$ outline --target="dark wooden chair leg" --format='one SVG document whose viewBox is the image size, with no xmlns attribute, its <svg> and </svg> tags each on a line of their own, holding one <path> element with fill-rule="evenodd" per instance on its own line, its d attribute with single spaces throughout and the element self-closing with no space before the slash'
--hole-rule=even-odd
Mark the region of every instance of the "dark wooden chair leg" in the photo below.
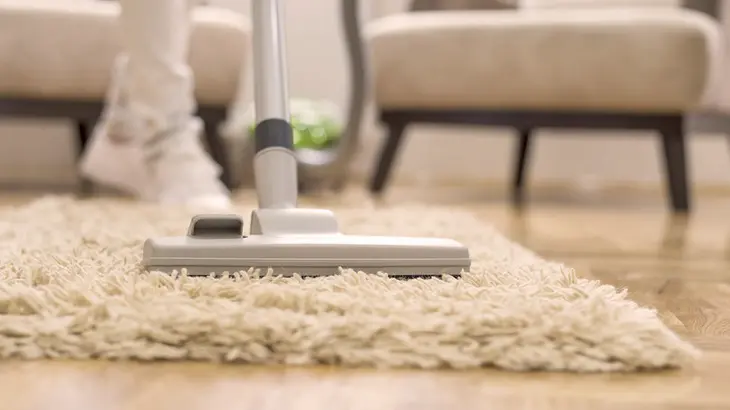
<svg viewBox="0 0 730 410">
<path fill-rule="evenodd" d="M 234 189 L 234 186 L 231 169 L 226 147 L 223 138 L 218 131 L 219 121 L 204 120 L 205 135 L 206 143 L 212 157 L 221 167 L 221 172 L 220 181 L 229 189 Z"/>
<path fill-rule="evenodd" d="M 680 119 L 677 123 L 666 127 L 660 130 L 662 141 L 666 183 L 673 211 L 680 213 L 686 213 L 690 211 L 691 204 L 688 180 L 688 171 L 686 147 L 686 139 L 682 122 Z"/>
<path fill-rule="evenodd" d="M 383 191 L 390 175 L 396 156 L 401 145 L 402 141 L 407 126 L 407 122 L 392 122 L 387 124 L 388 130 L 388 134 L 382 145 L 378 160 L 377 167 L 370 181 L 370 189 L 371 193 L 378 194 Z"/>
<path fill-rule="evenodd" d="M 77 140 L 76 149 L 76 157 L 78 163 L 84 153 L 89 141 L 91 137 L 91 130 L 92 126 L 85 120 L 75 120 L 76 130 L 76 136 Z M 88 196 L 92 194 L 94 189 L 93 183 L 88 179 L 81 177 L 79 181 L 79 194 L 82 196 Z"/>
<path fill-rule="evenodd" d="M 529 150 L 533 129 L 521 129 L 519 131 L 515 162 L 515 165 L 512 184 L 512 198 L 513 204 L 517 206 L 522 205 L 523 201 L 525 175 L 528 164 L 530 152 Z"/>
</svg>

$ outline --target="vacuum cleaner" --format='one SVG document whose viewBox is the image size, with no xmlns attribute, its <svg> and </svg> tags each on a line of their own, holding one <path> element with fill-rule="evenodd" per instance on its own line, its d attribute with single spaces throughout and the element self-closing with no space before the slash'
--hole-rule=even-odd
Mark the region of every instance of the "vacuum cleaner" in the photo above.
<svg viewBox="0 0 730 410">
<path fill-rule="evenodd" d="M 383 273 L 397 277 L 426 277 L 448 275 L 457 276 L 471 268 L 469 249 L 453 239 L 345 235 L 340 232 L 336 217 L 330 210 L 298 208 L 297 160 L 293 148 L 293 134 L 290 120 L 282 6 L 279 0 L 257 0 L 252 2 L 256 125 L 255 134 L 256 153 L 254 159 L 255 186 L 258 198 L 258 208 L 252 211 L 247 234 L 242 216 L 233 214 L 206 214 L 194 216 L 190 222 L 186 236 L 151 238 L 144 242 L 142 264 L 147 270 L 171 273 L 185 271 L 192 276 L 209 276 L 253 270 L 285 276 L 298 275 L 305 277 L 334 275 L 348 269 L 374 274 Z"/>
</svg>

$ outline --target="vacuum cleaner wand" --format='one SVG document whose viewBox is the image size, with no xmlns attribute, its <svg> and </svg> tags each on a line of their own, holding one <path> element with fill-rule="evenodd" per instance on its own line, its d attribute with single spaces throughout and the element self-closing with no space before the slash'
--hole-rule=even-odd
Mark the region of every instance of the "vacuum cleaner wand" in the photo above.
<svg viewBox="0 0 730 410">
<path fill-rule="evenodd" d="M 253 28 L 254 88 L 254 99 L 256 115 L 254 173 L 260 208 L 270 208 L 275 209 L 296 207 L 298 194 L 297 161 L 293 146 L 293 132 L 290 122 L 289 99 L 286 64 L 286 38 L 282 21 L 283 11 L 281 1 L 261 0 L 252 1 Z"/>
<path fill-rule="evenodd" d="M 336 274 L 346 268 L 372 273 L 384 272 L 394 276 L 419 277 L 449 274 L 457 275 L 470 268 L 471 261 L 467 247 L 450 239 L 342 235 L 333 212 L 326 210 L 298 208 L 297 165 L 289 116 L 284 27 L 282 4 L 277 0 L 256 0 L 252 1 L 256 127 L 255 136 L 256 154 L 254 158 L 255 184 L 260 206 L 251 213 L 249 235 L 244 234 L 244 222 L 239 215 L 198 215 L 191 220 L 186 237 L 149 238 L 144 244 L 142 264 L 149 270 L 169 272 L 187 270 L 188 275 L 206 275 L 260 269 L 283 275 L 322 276 Z"/>
</svg>

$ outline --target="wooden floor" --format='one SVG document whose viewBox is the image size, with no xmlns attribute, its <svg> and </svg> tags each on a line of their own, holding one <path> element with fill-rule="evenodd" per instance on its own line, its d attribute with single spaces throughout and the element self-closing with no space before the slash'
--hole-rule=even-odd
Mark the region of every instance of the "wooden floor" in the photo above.
<svg viewBox="0 0 730 410">
<path fill-rule="evenodd" d="M 133 410 L 324 409 L 376 409 L 380 410 L 451 409 L 730 409 L 730 223 L 730 198 L 698 197 L 693 218 L 672 218 L 666 212 L 663 196 L 623 192 L 590 195 L 550 194 L 535 198 L 529 208 L 519 212 L 507 207 L 503 198 L 481 195 L 479 187 L 426 192 L 395 190 L 385 202 L 412 200 L 439 201 L 462 205 L 515 240 L 551 259 L 563 261 L 579 269 L 580 274 L 629 289 L 632 299 L 659 308 L 666 323 L 706 352 L 695 369 L 650 374 L 618 375 L 520 374 L 490 370 L 461 372 L 346 370 L 328 368 L 294 369 L 188 364 L 160 364 L 152 365 L 60 362 L 0 363 L 0 410 L 85 409 Z M 6 195 L 5 204 L 19 199 Z"/>
</svg>

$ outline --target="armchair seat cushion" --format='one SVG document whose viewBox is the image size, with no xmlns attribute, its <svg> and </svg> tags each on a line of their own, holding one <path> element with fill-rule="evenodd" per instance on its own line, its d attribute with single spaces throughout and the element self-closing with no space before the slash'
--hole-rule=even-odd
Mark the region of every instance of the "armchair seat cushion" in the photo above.
<svg viewBox="0 0 730 410">
<path fill-rule="evenodd" d="M 646 9 L 585 10 L 537 10 L 466 12 L 424 12 L 389 16 L 371 23 L 367 33 L 377 104 L 384 109 L 408 108 L 413 109 L 588 110 L 671 112 L 680 111 L 703 103 L 712 78 L 716 77 L 721 37 L 719 28 L 707 16 L 687 10 L 650 8 Z"/>
<path fill-rule="evenodd" d="M 121 49 L 117 18 L 120 6 L 115 2 L 92 0 L 0 0 L 0 98 L 21 98 L 55 100 L 101 100 L 105 95 L 114 58 Z M 215 7 L 200 7 L 195 9 L 191 42 L 190 63 L 195 74 L 196 96 L 201 103 L 224 104 L 231 101 L 236 92 L 242 66 L 249 49 L 250 26 L 241 14 Z"/>
</svg>

